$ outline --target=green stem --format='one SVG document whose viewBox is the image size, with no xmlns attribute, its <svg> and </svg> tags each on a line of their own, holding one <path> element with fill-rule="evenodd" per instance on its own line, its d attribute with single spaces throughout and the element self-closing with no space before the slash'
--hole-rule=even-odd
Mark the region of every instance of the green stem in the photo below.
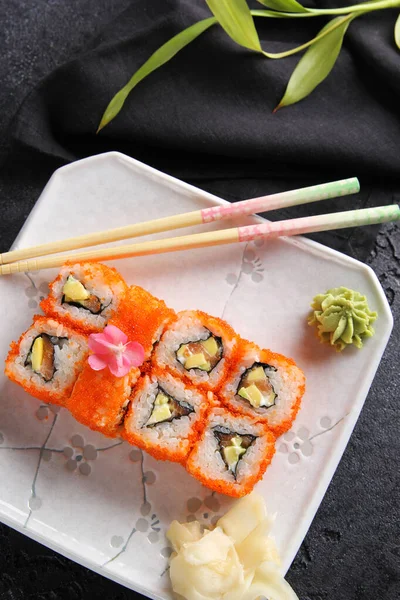
<svg viewBox="0 0 400 600">
<path fill-rule="evenodd" d="M 371 12 L 376 10 L 400 8 L 400 0 L 380 0 L 375 2 L 367 2 L 351 6 L 333 9 L 308 9 L 308 12 L 300 13 L 293 13 L 268 10 L 251 10 L 252 16 L 282 18 L 303 18 L 336 15 L 347 15 L 350 13 L 358 13 Z"/>
<path fill-rule="evenodd" d="M 319 16 L 326 15 L 337 15 L 353 13 L 364 12 L 373 12 L 371 11 L 400 7 L 400 0 L 381 0 L 374 2 L 368 2 L 341 8 L 333 9 L 309 9 L 312 13 Z"/>
<path fill-rule="evenodd" d="M 262 52 L 267 58 L 274 59 L 278 59 L 290 56 L 302 51 L 307 48 L 333 31 L 337 28 L 341 26 L 344 22 L 353 20 L 357 15 L 350 14 L 339 21 L 333 24 L 315 37 L 307 42 L 297 47 L 287 51 L 279 53 L 272 53 Z"/>
<path fill-rule="evenodd" d="M 374 2 L 369 2 L 340 9 L 309 9 L 310 13 L 282 13 L 276 12 L 275 18 L 297 18 L 303 16 L 311 17 L 315 16 L 332 15 L 346 15 L 341 21 L 336 23 L 309 41 L 299 46 L 287 51 L 279 53 L 274 53 L 262 52 L 263 55 L 271 59 L 278 59 L 288 57 L 304 50 L 333 31 L 345 21 L 350 21 L 357 17 L 370 12 L 390 8 L 396 8 L 400 7 L 400 0 L 382 0 Z M 252 10 L 252 15 L 258 17 L 270 17 L 274 11 Z"/>
</svg>

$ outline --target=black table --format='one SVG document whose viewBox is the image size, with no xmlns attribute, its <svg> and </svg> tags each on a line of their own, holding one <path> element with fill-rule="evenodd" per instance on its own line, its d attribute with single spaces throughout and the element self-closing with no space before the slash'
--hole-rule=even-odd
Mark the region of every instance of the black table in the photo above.
<svg viewBox="0 0 400 600">
<path fill-rule="evenodd" d="M 399 496 L 400 482 L 398 462 L 400 421 L 398 403 L 400 396 L 399 376 L 400 300 L 400 228 L 398 224 L 390 224 L 382 227 L 366 260 L 379 277 L 392 308 L 395 320 L 394 331 L 354 432 L 331 484 L 311 527 L 288 574 L 288 579 L 302 600 L 394 600 L 400 598 L 400 559 Z M 9 156 L 8 128 L 19 104 L 39 80 L 59 65 L 73 57 L 102 26 L 129 5 L 129 0 L 12 0 L 0 0 L 2 18 L 0 68 L 0 147 L 4 159 Z M 0 600 L 94 600 L 107 597 L 121 600 L 135 597 L 135 593 L 97 575 L 0 524 Z M 39 158 L 25 167 L 23 178 L 3 168 L 0 181 L 0 252 L 7 251 L 51 173 Z M 242 183 L 239 191 L 230 193 L 229 183 L 209 180 L 199 184 L 208 190 L 232 198 L 252 196 L 252 190 Z"/>
</svg>

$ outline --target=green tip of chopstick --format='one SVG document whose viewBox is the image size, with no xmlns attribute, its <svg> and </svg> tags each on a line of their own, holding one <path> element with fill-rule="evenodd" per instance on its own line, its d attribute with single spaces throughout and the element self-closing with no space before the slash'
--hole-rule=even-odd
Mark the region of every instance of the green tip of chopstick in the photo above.
<svg viewBox="0 0 400 600">
<path fill-rule="evenodd" d="M 392 204 L 394 205 L 389 205 L 364 209 L 360 209 L 354 212 L 359 214 L 361 218 L 360 225 L 365 225 L 383 223 L 387 222 L 400 220 L 400 206 L 396 204 Z"/>
<path fill-rule="evenodd" d="M 358 193 L 360 190 L 360 183 L 357 177 L 353 177 L 340 181 L 342 182 L 336 182 L 334 183 L 339 183 L 342 188 L 348 192 L 346 193 L 354 194 Z"/>
</svg>

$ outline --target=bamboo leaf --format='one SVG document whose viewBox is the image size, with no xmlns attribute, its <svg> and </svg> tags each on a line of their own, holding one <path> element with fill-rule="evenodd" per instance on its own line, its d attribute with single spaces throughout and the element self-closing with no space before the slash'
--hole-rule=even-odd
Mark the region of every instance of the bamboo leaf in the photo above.
<svg viewBox="0 0 400 600">
<path fill-rule="evenodd" d="M 395 42 L 397 47 L 400 49 L 400 15 L 399 15 L 396 22 L 394 32 Z"/>
<path fill-rule="evenodd" d="M 261 4 L 267 7 L 267 8 L 282 12 L 297 13 L 306 13 L 311 12 L 308 8 L 303 7 L 300 3 L 295 0 L 256 0 Z"/>
<path fill-rule="evenodd" d="M 334 65 L 342 47 L 343 39 L 349 25 L 354 16 L 350 15 L 345 17 L 338 17 L 332 20 L 322 29 L 318 35 L 324 34 L 324 37 L 314 42 L 300 60 L 293 72 L 284 95 L 274 112 L 281 108 L 295 103 L 305 98 L 328 76 Z"/>
<path fill-rule="evenodd" d="M 215 16 L 219 23 L 229 36 L 238 44 L 249 49 L 261 52 L 261 47 L 260 43 L 252 15 L 248 6 L 246 0 L 206 0 L 211 11 Z"/>
<path fill-rule="evenodd" d="M 113 120 L 118 114 L 122 108 L 126 99 L 135 86 L 155 70 L 163 65 L 176 55 L 181 50 L 210 27 L 218 22 L 214 16 L 210 18 L 200 21 L 174 36 L 151 55 L 149 59 L 139 68 L 129 81 L 111 100 L 104 113 L 97 131 L 97 133 Z"/>
</svg>

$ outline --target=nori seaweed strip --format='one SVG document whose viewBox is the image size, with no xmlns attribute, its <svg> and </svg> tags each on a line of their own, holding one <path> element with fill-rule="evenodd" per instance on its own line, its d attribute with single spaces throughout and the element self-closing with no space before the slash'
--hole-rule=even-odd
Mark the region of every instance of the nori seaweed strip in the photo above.
<svg viewBox="0 0 400 600">
<path fill-rule="evenodd" d="M 250 402 L 238 394 L 239 390 L 243 387 L 243 382 L 251 371 L 256 368 L 261 366 L 265 372 L 265 368 L 274 372 L 277 372 L 277 368 L 273 366 L 266 363 L 254 362 L 252 366 L 245 370 L 243 374 L 240 379 L 236 392 L 236 396 L 239 396 L 241 400 L 249 403 Z M 278 395 L 277 394 L 267 374 L 266 375 L 268 381 L 274 395 L 274 401 L 272 405 L 266 406 L 264 405 L 257 408 L 259 408 L 267 410 L 275 406 L 275 402 Z"/>
<path fill-rule="evenodd" d="M 51 381 L 53 377 L 56 370 L 54 362 L 54 345 L 49 334 L 43 333 L 36 336 L 32 342 L 31 347 L 28 353 L 25 361 L 24 366 L 30 366 L 33 371 L 32 364 L 32 353 L 35 342 L 39 338 L 43 339 L 43 358 L 40 371 L 41 372 L 35 371 L 34 372 L 39 375 L 47 382 Z M 42 366 L 44 366 L 44 373 L 42 373 Z"/>
<path fill-rule="evenodd" d="M 52 372 L 51 377 L 47 377 L 41 373 L 34 371 L 34 372 L 42 377 L 44 381 L 49 382 L 52 380 L 57 369 L 54 362 L 54 346 L 56 345 L 61 348 L 63 347 L 64 343 L 59 342 L 67 342 L 69 338 L 67 337 L 62 337 L 52 336 L 45 333 L 41 333 L 36 336 L 33 340 L 25 361 L 24 366 L 30 366 L 32 369 L 32 362 L 31 358 L 33 346 L 37 338 L 43 338 L 45 343 L 46 339 L 50 343 L 53 348 L 52 360 L 53 362 L 52 368 L 53 368 Z"/>
<path fill-rule="evenodd" d="M 121 407 L 120 412 L 119 414 L 121 415 L 119 420 L 118 422 L 118 426 L 122 426 L 123 425 L 128 411 L 131 403 L 130 399 L 127 403 L 126 401 L 126 405 Z"/>
<path fill-rule="evenodd" d="M 193 406 L 188 403 L 184 401 L 180 401 L 173 397 L 164 390 L 159 386 L 158 386 L 155 398 L 155 400 L 160 393 L 166 396 L 173 405 L 173 410 L 172 414 L 170 418 L 157 423 L 153 423 L 149 425 L 145 424 L 142 428 L 147 427 L 153 427 L 164 423 L 168 423 L 179 419 L 184 416 L 191 414 L 194 410 Z M 152 409 L 149 418 L 150 419 L 153 413 L 155 405 L 155 401 L 154 401 Z"/>
<path fill-rule="evenodd" d="M 216 366 L 217 366 L 224 356 L 224 350 L 222 340 L 222 338 L 214 335 L 211 331 L 206 328 L 203 328 L 211 334 L 205 339 L 191 340 L 187 342 L 182 343 L 175 352 L 176 359 L 181 365 L 185 370 L 190 371 L 196 369 L 200 370 L 202 372 L 211 373 Z M 217 361 L 213 367 L 208 371 L 202 369 L 198 369 L 198 367 L 192 367 L 188 369 L 181 363 L 178 357 L 178 353 L 181 347 L 193 343 L 200 343 L 205 341 L 209 339 L 210 337 L 214 338 L 217 344 L 218 348 L 219 357 Z"/>
<path fill-rule="evenodd" d="M 103 310 L 109 306 L 110 305 L 104 306 L 102 306 L 100 301 L 98 297 L 92 294 L 91 294 L 89 298 L 85 300 L 79 302 L 71 301 L 66 301 L 65 299 L 65 295 L 62 296 L 61 304 L 66 304 L 77 307 L 78 308 L 86 310 L 91 313 L 91 314 L 96 315 L 100 314 Z M 99 306 L 98 309 L 94 310 L 89 307 L 91 306 L 85 306 L 85 302 L 91 301 L 92 298 L 95 298 L 97 301 Z"/>
<path fill-rule="evenodd" d="M 231 472 L 235 479 L 236 479 L 237 470 L 240 460 L 244 457 L 246 453 L 239 457 L 237 462 L 233 471 L 230 469 L 223 452 L 223 449 L 227 447 L 232 445 L 232 437 L 240 437 L 242 446 L 246 451 L 254 442 L 258 437 L 250 434 L 242 434 L 232 431 L 225 427 L 221 426 L 215 426 L 213 430 L 214 435 L 218 442 L 220 455 L 228 470 Z"/>
</svg>

